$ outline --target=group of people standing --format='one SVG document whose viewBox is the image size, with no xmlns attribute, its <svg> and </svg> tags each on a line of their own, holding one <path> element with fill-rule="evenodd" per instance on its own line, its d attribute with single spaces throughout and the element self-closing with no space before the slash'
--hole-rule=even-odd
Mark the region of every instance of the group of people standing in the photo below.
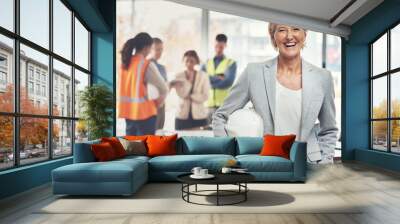
<svg viewBox="0 0 400 224">
<path fill-rule="evenodd" d="M 119 74 L 119 94 L 117 104 L 119 118 L 124 118 L 126 122 L 126 135 L 137 135 L 154 134 L 157 129 L 163 129 L 165 118 L 165 107 L 164 103 L 169 90 L 174 89 L 179 97 L 179 106 L 176 113 L 175 126 L 175 130 L 185 130 L 203 128 L 210 128 L 213 113 L 220 107 L 227 96 L 236 76 L 236 62 L 225 56 L 224 51 L 227 45 L 227 36 L 223 34 L 218 34 L 215 39 L 215 57 L 208 59 L 205 64 L 201 65 L 198 71 L 196 67 L 201 61 L 196 51 L 192 50 L 186 51 L 183 56 L 183 62 L 185 66 L 184 71 L 178 73 L 173 80 L 169 82 L 167 78 L 167 74 L 165 66 L 159 63 L 163 50 L 163 43 L 161 39 L 157 38 L 153 38 L 147 33 L 139 33 L 133 38 L 129 40 L 125 43 L 121 52 L 122 63 Z M 158 97 L 154 100 L 150 99 L 148 95 L 148 84 L 153 85 L 158 91 Z"/>
<path fill-rule="evenodd" d="M 270 36 L 271 42 L 278 53 L 277 57 L 263 62 L 249 63 L 236 83 L 231 87 L 235 79 L 236 69 L 236 62 L 224 56 L 224 51 L 228 38 L 222 34 L 217 35 L 215 42 L 215 57 L 207 60 L 198 72 L 194 67 L 201 62 L 196 52 L 192 50 L 186 52 L 182 58 L 186 67 L 184 71 L 176 75 L 175 79 L 168 83 L 161 73 L 165 73 L 165 68 L 157 63 L 158 58 L 154 55 L 152 60 L 146 60 L 153 43 L 157 47 L 157 42 L 146 33 L 141 33 L 126 42 L 121 53 L 122 59 L 120 78 L 118 105 L 119 112 L 118 117 L 126 120 L 126 131 L 128 135 L 151 134 L 155 132 L 157 119 L 162 123 L 164 101 L 169 89 L 175 88 L 181 102 L 179 106 L 176 118 L 176 129 L 188 129 L 210 124 L 210 115 L 212 115 L 212 129 L 216 137 L 228 135 L 226 124 L 231 114 L 245 106 L 248 102 L 252 103 L 254 110 L 262 119 L 264 135 L 285 135 L 292 134 L 296 135 L 296 140 L 307 142 L 307 158 L 309 163 L 332 163 L 338 130 L 335 117 L 336 111 L 334 102 L 335 96 L 332 76 L 328 70 L 310 64 L 301 57 L 301 52 L 305 45 L 307 33 L 305 29 L 288 25 L 270 23 L 268 29 Z M 147 83 L 156 86 L 160 94 L 156 100 L 149 100 L 147 93 Z"/>
</svg>

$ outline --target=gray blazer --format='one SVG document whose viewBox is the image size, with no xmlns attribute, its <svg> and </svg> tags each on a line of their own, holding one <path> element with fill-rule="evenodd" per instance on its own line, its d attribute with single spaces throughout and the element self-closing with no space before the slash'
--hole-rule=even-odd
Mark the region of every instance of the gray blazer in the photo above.
<svg viewBox="0 0 400 224">
<path fill-rule="evenodd" d="M 307 155 L 309 161 L 317 161 L 327 157 L 333 158 L 337 137 L 338 130 L 335 119 L 334 88 L 332 76 L 329 71 L 315 66 L 303 60 L 302 61 L 302 104 L 300 141 L 307 142 Z M 263 119 L 264 134 L 274 134 L 275 90 L 277 67 L 277 58 L 273 59 L 262 63 L 250 63 L 232 88 L 229 96 L 225 99 L 224 103 L 214 114 L 212 123 L 215 136 L 228 136 L 225 127 L 230 114 L 237 110 L 242 108 L 251 100 L 255 110 Z M 315 125 L 317 118 L 320 122 L 319 128 Z"/>
</svg>

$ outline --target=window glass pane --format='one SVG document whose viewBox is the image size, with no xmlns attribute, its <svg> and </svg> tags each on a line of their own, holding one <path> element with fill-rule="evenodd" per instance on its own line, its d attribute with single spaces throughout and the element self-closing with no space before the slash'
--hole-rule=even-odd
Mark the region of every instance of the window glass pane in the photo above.
<svg viewBox="0 0 400 224">
<path fill-rule="evenodd" d="M 53 25 L 53 51 L 58 54 L 70 60 L 71 60 L 71 52 L 72 44 L 71 40 L 72 36 L 72 23 L 71 25 L 72 12 L 59 0 L 53 0 L 53 18 L 54 16 Z"/>
<path fill-rule="evenodd" d="M 400 76 L 400 72 L 398 72 L 394 74 L 391 74 L 391 116 L 393 117 L 400 118 Z"/>
<path fill-rule="evenodd" d="M 81 70 L 75 69 L 75 117 L 79 117 L 81 113 L 80 102 L 80 95 L 83 90 L 89 85 L 89 75 L 80 71 Z"/>
<path fill-rule="evenodd" d="M 25 164 L 37 162 L 43 160 L 49 159 L 48 146 L 48 119 L 39 118 L 21 117 L 20 120 L 20 163 Z"/>
<path fill-rule="evenodd" d="M 53 120 L 53 131 L 52 135 L 53 141 L 53 157 L 59 157 L 69 155 L 73 154 L 72 153 L 72 121 L 70 120 Z"/>
<path fill-rule="evenodd" d="M 71 66 L 65 64 L 55 59 L 53 61 L 53 92 L 52 90 L 53 98 L 53 115 L 65 117 L 72 117 L 72 85 Z"/>
<path fill-rule="evenodd" d="M 78 120 L 80 121 L 75 121 L 75 143 L 87 141 L 88 139 L 88 131 L 86 122 L 83 120 Z"/>
<path fill-rule="evenodd" d="M 400 67 L 400 24 L 391 30 L 391 69 L 394 69 Z"/>
<path fill-rule="evenodd" d="M 385 151 L 387 151 L 387 121 L 374 121 L 372 122 L 373 142 L 373 149 Z"/>
<path fill-rule="evenodd" d="M 75 63 L 81 66 L 86 69 L 89 69 L 89 33 L 86 29 L 76 17 L 75 19 Z"/>
<path fill-rule="evenodd" d="M 14 0 L 1 0 L 0 3 L 0 26 L 9 30 L 12 31 L 14 30 L 13 25 L 14 12 L 14 8 L 13 3 L 14 5 Z"/>
<path fill-rule="evenodd" d="M 6 37 L 0 34 L 0 112 L 14 112 L 14 83 L 13 62 L 13 40 Z"/>
<path fill-rule="evenodd" d="M 385 76 L 377 79 L 374 79 L 372 85 L 373 83 L 373 114 L 372 118 L 387 118 L 387 77 Z"/>
<path fill-rule="evenodd" d="M 387 34 L 385 34 L 374 43 L 373 42 L 372 49 L 373 47 L 372 58 L 373 76 L 387 71 Z"/>
<path fill-rule="evenodd" d="M 339 129 L 339 134 L 341 130 L 341 38 L 336 36 L 326 34 L 326 69 L 328 69 L 331 73 L 333 78 L 335 91 L 335 99 L 336 115 L 336 119 L 337 125 Z"/>
<path fill-rule="evenodd" d="M 391 152 L 393 152 L 400 153 L 400 120 L 395 120 L 391 121 Z"/>
<path fill-rule="evenodd" d="M 12 167 L 14 163 L 13 144 L 13 118 L 9 116 L 0 116 L 0 166 L 0 170 L 5 168 Z"/>
<path fill-rule="evenodd" d="M 36 1 L 28 0 L 20 0 L 20 31 L 22 36 L 33 42 L 42 46 L 43 47 L 48 48 L 49 42 L 49 0 L 34 0 Z"/>
<path fill-rule="evenodd" d="M 307 61 L 313 64 L 318 67 L 322 67 L 322 42 L 323 34 L 321 33 L 315 32 L 308 30 L 307 33 L 305 44 L 305 46 L 302 51 L 302 57 Z"/>
<path fill-rule="evenodd" d="M 227 48 L 225 50 L 225 54 L 236 61 L 237 65 L 237 76 L 239 76 L 248 63 L 264 61 L 277 55 L 276 51 L 273 48 L 267 35 L 267 31 L 268 23 L 261 21 L 246 18 L 223 13 L 210 11 L 209 31 L 209 35 L 208 39 L 209 43 L 208 50 L 208 57 L 210 58 L 215 56 L 215 36 L 223 32 L 228 38 Z"/>
<path fill-rule="evenodd" d="M 20 95 L 20 107 L 21 113 L 30 114 L 34 114 L 47 115 L 48 113 L 49 96 L 48 91 L 48 63 L 49 59 L 48 56 L 33 49 L 21 44 L 20 63 L 20 80 L 21 84 Z"/>
</svg>

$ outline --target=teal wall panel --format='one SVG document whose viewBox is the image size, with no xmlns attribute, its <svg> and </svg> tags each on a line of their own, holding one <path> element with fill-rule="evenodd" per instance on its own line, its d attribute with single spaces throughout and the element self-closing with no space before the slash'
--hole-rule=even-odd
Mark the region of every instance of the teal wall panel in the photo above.
<svg viewBox="0 0 400 224">
<path fill-rule="evenodd" d="M 72 163 L 72 157 L 68 157 L 70 158 L 65 158 L 27 166 L 5 171 L 0 172 L 0 181 L 1 185 L 0 194 L 0 199 L 11 196 L 18 193 L 29 190 L 30 189 L 42 185 L 51 181 L 51 171 L 56 168 L 62 166 L 67 165 Z"/>
<path fill-rule="evenodd" d="M 399 154 L 395 154 L 365 149 L 356 149 L 355 152 L 355 160 L 358 161 L 366 163 L 370 165 L 379 167 L 395 171 L 400 172 L 400 156 Z"/>
</svg>

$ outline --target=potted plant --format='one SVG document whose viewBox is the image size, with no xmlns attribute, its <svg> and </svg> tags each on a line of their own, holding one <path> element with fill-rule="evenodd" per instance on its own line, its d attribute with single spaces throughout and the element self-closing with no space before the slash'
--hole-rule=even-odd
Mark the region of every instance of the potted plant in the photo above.
<svg viewBox="0 0 400 224">
<path fill-rule="evenodd" d="M 79 124 L 83 124 L 87 127 L 88 135 L 89 140 L 97 139 L 103 137 L 110 136 L 110 134 L 107 130 L 112 126 L 113 106 L 113 94 L 106 85 L 99 84 L 95 84 L 87 87 L 84 90 L 80 92 L 80 100 L 79 105 L 82 111 L 81 114 L 81 119 L 84 121 L 80 121 Z"/>
</svg>

